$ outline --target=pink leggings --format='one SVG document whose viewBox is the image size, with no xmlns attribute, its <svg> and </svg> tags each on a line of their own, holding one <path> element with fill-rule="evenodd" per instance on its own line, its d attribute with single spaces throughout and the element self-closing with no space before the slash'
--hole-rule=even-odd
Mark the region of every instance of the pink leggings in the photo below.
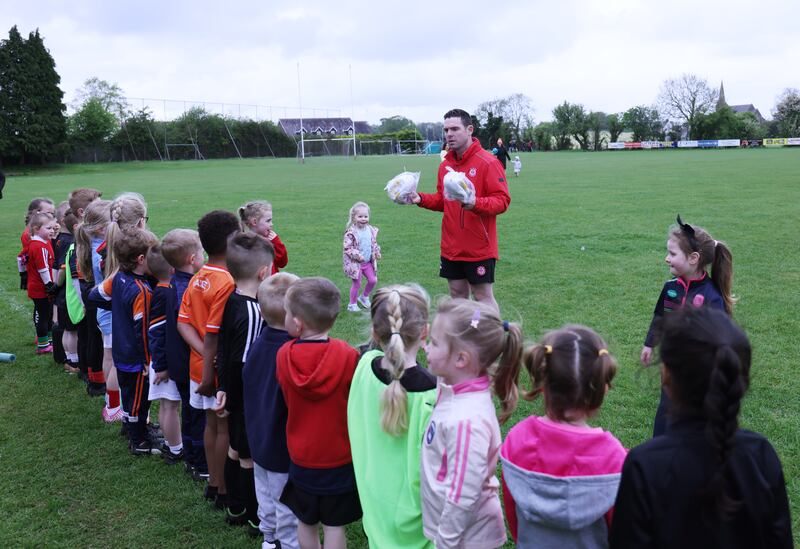
<svg viewBox="0 0 800 549">
<path fill-rule="evenodd" d="M 359 276 L 357 278 L 353 279 L 350 291 L 350 304 L 355 304 L 357 300 L 361 286 L 361 275 L 367 278 L 367 283 L 364 289 L 363 295 L 368 296 L 378 281 L 371 261 L 370 262 L 361 263 Z"/>
</svg>

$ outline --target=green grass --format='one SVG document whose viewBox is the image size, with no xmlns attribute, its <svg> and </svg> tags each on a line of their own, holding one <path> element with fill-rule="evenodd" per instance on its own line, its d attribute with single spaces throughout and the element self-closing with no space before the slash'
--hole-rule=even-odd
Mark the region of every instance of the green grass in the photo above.
<svg viewBox="0 0 800 549">
<path fill-rule="evenodd" d="M 34 195 L 63 199 L 70 189 L 81 186 L 98 187 L 110 198 L 122 191 L 140 191 L 149 203 L 150 227 L 160 236 L 173 227 L 194 227 L 198 216 L 214 208 L 234 209 L 248 199 L 265 198 L 274 204 L 275 226 L 289 250 L 288 270 L 302 276 L 323 275 L 335 281 L 344 293 L 350 287 L 341 270 L 341 239 L 349 207 L 358 199 L 370 203 L 384 258 L 379 265 L 379 284 L 414 281 L 423 284 L 435 297 L 446 293 L 446 284 L 437 277 L 440 215 L 390 203 L 382 190 L 384 183 L 403 169 L 422 170 L 422 190 L 433 189 L 438 157 L 374 157 L 357 159 L 311 159 L 302 167 L 292 160 L 252 160 L 71 166 L 31 172 L 8 179 L 0 224 L 0 351 L 17 353 L 16 363 L 0 365 L 0 479 L 1 546 L 255 546 L 240 530 L 230 528 L 200 499 L 201 489 L 176 468 L 170 470 L 157 459 L 131 458 L 114 428 L 100 422 L 100 400 L 87 397 L 80 382 L 62 373 L 48 358 L 34 358 L 30 303 L 18 287 L 15 261 L 26 204 Z M 655 369 L 643 370 L 636 362 L 658 292 L 669 274 L 664 264 L 666 231 L 677 213 L 729 244 L 735 259 L 736 319 L 749 333 L 754 349 L 751 389 L 742 412 L 742 426 L 764 433 L 776 448 L 783 464 L 794 520 L 795 542 L 800 541 L 800 380 L 795 370 L 800 303 L 800 262 L 796 240 L 800 210 L 800 149 L 713 151 L 647 151 L 598 154 L 522 154 L 523 174 L 510 180 L 512 205 L 498 221 L 501 257 L 495 293 L 507 319 L 522 322 L 528 340 L 567 322 L 583 322 L 604 335 L 622 367 L 596 423 L 613 432 L 629 448 L 648 439 L 660 388 Z M 343 313 L 333 333 L 355 344 L 367 339 L 368 317 Z M 522 403 L 509 426 L 540 407 Z M 365 545 L 359 526 L 349 528 L 353 547 Z"/>
</svg>

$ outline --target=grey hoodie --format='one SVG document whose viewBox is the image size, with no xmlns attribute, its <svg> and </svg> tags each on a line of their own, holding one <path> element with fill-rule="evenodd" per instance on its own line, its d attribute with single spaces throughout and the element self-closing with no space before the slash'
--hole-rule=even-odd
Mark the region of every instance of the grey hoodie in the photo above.
<svg viewBox="0 0 800 549">
<path fill-rule="evenodd" d="M 518 520 L 517 543 L 519 548 L 552 548 L 556 549 L 591 548 L 608 548 L 608 528 L 604 515 L 613 507 L 620 480 L 620 473 L 600 475 L 560 477 L 524 470 L 502 457 L 503 479 L 516 504 L 516 515 Z"/>
</svg>

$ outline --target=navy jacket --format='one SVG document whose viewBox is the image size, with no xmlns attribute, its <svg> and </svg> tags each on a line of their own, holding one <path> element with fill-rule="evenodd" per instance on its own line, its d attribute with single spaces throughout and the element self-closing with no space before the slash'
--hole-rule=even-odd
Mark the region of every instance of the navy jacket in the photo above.
<svg viewBox="0 0 800 549">
<path fill-rule="evenodd" d="M 165 340 L 167 369 L 170 379 L 180 383 L 189 383 L 189 362 L 190 350 L 177 328 L 177 319 L 183 295 L 193 275 L 182 271 L 175 271 L 170 282 L 170 292 L 166 293 L 165 314 Z"/>
<path fill-rule="evenodd" d="M 171 285 L 158 283 L 153 290 L 151 302 L 149 319 L 148 340 L 151 357 L 151 367 L 157 372 L 161 372 L 167 370 L 166 347 L 166 314 L 167 296 L 172 290 Z"/>
<path fill-rule="evenodd" d="M 258 465 L 270 471 L 286 473 L 289 469 L 289 457 L 286 438 L 288 411 L 276 374 L 276 359 L 279 348 L 291 339 L 287 332 L 266 326 L 250 348 L 242 373 L 244 392 L 244 411 L 246 430 L 252 457 Z"/>
<path fill-rule="evenodd" d="M 143 275 L 120 271 L 111 278 L 107 278 L 100 284 L 90 291 L 88 298 L 100 308 L 112 311 L 112 355 L 115 367 L 123 372 L 137 373 L 150 363 L 148 336 L 151 289 Z"/>
<path fill-rule="evenodd" d="M 620 548 L 743 549 L 787 549 L 793 546 L 790 515 L 784 477 L 779 459 L 770 443 L 760 434 L 743 430 L 735 433 L 733 451 L 729 461 L 729 493 L 743 503 L 728 522 L 723 522 L 702 508 L 699 493 L 710 479 L 715 466 L 715 457 L 705 435 L 706 422 L 701 419 L 681 419 L 669 425 L 666 433 L 631 450 L 624 463 L 615 506 L 610 538 L 610 549 Z"/>
<path fill-rule="evenodd" d="M 724 299 L 716 285 L 705 271 L 700 278 L 691 280 L 688 283 L 679 277 L 666 282 L 657 301 L 653 317 L 645 341 L 644 346 L 654 347 L 660 343 L 661 333 L 661 324 L 664 314 L 680 309 L 688 303 L 695 307 L 708 306 L 724 311 L 725 307 Z"/>
</svg>

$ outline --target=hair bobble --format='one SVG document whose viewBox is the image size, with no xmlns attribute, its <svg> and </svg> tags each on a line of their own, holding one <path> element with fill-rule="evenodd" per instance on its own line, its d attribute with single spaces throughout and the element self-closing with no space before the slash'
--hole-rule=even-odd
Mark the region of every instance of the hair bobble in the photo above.
<svg viewBox="0 0 800 549">
<path fill-rule="evenodd" d="M 394 331 L 392 332 L 390 332 L 390 337 L 394 335 L 397 335 L 402 337 L 402 334 L 400 332 Z"/>
<path fill-rule="evenodd" d="M 470 326 L 474 329 L 477 329 L 478 327 L 481 315 L 480 309 L 476 309 L 473 314 L 470 322 Z"/>
<path fill-rule="evenodd" d="M 502 323 L 503 330 L 508 333 L 510 325 L 508 321 L 504 320 Z"/>
<path fill-rule="evenodd" d="M 598 356 L 600 356 L 609 355 L 609 351 L 607 349 L 603 348 L 598 351 Z"/>
<path fill-rule="evenodd" d="M 544 345 L 545 354 L 552 354 L 553 350 L 553 347 L 550 345 Z"/>
</svg>

